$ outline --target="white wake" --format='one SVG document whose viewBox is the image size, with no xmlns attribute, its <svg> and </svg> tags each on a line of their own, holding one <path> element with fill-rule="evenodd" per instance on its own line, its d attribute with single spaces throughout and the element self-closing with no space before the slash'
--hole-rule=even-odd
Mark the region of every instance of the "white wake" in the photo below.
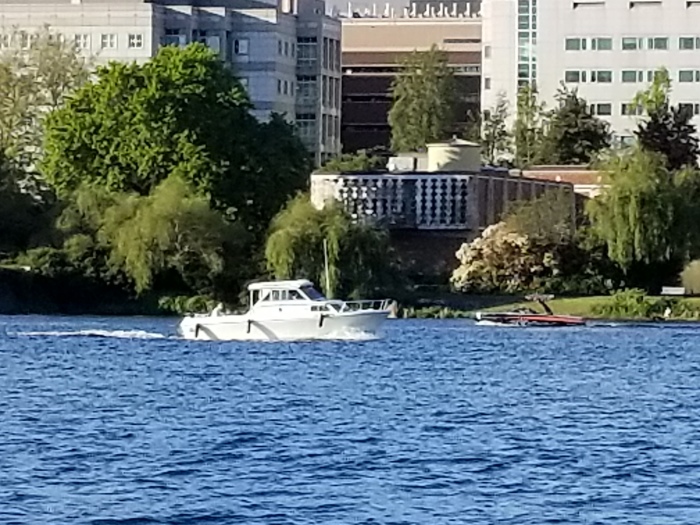
<svg viewBox="0 0 700 525">
<path fill-rule="evenodd" d="M 140 330 L 113 330 L 87 329 L 89 330 L 65 331 L 32 331 L 8 332 L 8 335 L 32 337 L 42 336 L 45 337 L 95 337 L 110 338 L 133 339 L 163 339 L 167 337 L 166 335 Z"/>
</svg>

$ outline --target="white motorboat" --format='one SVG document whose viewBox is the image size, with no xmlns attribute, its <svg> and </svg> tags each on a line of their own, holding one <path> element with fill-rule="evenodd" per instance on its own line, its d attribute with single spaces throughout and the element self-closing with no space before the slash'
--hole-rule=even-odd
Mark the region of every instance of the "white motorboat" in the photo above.
<svg viewBox="0 0 700 525">
<path fill-rule="evenodd" d="M 214 340 L 291 340 L 344 338 L 356 334 L 375 336 L 390 313 L 390 303 L 389 299 L 373 301 L 344 301 L 327 299 L 307 280 L 296 280 L 253 283 L 248 286 L 251 307 L 245 314 L 227 314 L 220 305 L 209 314 L 185 316 L 178 328 L 180 335 L 187 339 Z"/>
</svg>

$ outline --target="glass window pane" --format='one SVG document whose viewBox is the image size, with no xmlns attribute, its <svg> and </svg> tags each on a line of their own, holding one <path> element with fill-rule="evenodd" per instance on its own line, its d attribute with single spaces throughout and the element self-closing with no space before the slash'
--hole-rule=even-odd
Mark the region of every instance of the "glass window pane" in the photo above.
<svg viewBox="0 0 700 525">
<path fill-rule="evenodd" d="M 570 83 L 578 83 L 580 80 L 580 72 L 578 71 L 566 71 L 565 74 L 565 82 Z"/>
<path fill-rule="evenodd" d="M 682 70 L 684 71 L 679 71 L 679 82 L 683 82 L 684 83 L 689 82 L 693 82 L 694 75 L 692 70 Z"/>
<path fill-rule="evenodd" d="M 635 38 L 628 37 L 622 39 L 622 49 L 625 50 L 636 50 L 637 48 L 637 39 Z"/>
<path fill-rule="evenodd" d="M 568 50 L 580 50 L 581 48 L 581 40 L 578 38 L 567 38 L 565 44 L 565 49 Z"/>
<path fill-rule="evenodd" d="M 625 71 L 622 71 L 622 82 L 625 83 L 636 83 L 637 81 L 637 71 L 629 70 Z"/>
<path fill-rule="evenodd" d="M 679 40 L 679 49 L 684 50 L 690 50 L 694 49 L 694 39 L 691 37 L 680 37 Z"/>
</svg>

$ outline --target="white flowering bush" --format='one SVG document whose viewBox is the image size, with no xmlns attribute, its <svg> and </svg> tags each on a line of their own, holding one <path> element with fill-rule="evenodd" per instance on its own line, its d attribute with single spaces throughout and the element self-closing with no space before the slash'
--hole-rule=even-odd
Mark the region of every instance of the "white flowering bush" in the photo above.
<svg viewBox="0 0 700 525">
<path fill-rule="evenodd" d="M 497 292 L 512 293 L 534 290 L 539 288 L 543 280 L 555 277 L 559 274 L 558 260 L 552 247 L 532 241 L 528 236 L 515 232 L 504 223 L 500 222 L 485 229 L 481 235 L 472 242 L 463 244 L 456 254 L 460 264 L 451 277 L 452 286 L 459 291 L 487 293 Z"/>
</svg>

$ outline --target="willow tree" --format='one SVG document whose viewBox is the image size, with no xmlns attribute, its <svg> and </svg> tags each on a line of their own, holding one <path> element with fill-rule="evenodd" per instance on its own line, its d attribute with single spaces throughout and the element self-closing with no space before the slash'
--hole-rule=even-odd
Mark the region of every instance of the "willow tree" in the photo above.
<svg viewBox="0 0 700 525">
<path fill-rule="evenodd" d="M 329 205 L 320 210 L 313 206 L 307 195 L 298 195 L 273 219 L 265 250 L 268 270 L 278 279 L 306 278 L 320 284 L 327 296 L 370 294 L 389 283 L 393 272 L 392 257 L 387 235 L 374 227 L 354 223 L 345 211 L 338 205 Z M 328 274 L 326 275 L 326 254 Z"/>
<path fill-rule="evenodd" d="M 446 53 L 433 44 L 429 51 L 412 53 L 401 63 L 399 73 L 395 76 L 391 89 L 393 102 L 388 117 L 389 124 L 391 128 L 391 146 L 396 151 L 413 151 L 423 147 L 428 143 L 448 138 L 454 124 L 455 88 L 454 74 L 449 66 Z"/>
<path fill-rule="evenodd" d="M 630 275 L 630 279 L 647 280 L 646 284 L 652 286 L 667 278 L 674 277 L 697 245 L 698 198 L 700 194 L 700 178 L 695 171 L 687 170 L 676 173 L 669 172 L 663 156 L 640 148 L 634 148 L 611 157 L 601 167 L 606 187 L 601 195 L 588 203 L 587 211 L 595 234 L 606 244 L 609 257 Z"/>
</svg>

